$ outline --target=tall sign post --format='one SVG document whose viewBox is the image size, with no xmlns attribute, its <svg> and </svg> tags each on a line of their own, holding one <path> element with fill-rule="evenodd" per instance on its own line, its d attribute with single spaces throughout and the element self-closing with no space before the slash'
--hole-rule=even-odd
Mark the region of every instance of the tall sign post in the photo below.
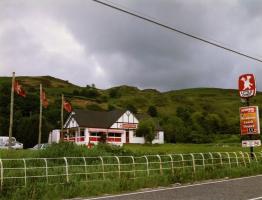
<svg viewBox="0 0 262 200">
<path fill-rule="evenodd" d="M 259 114 L 258 107 L 256 106 L 250 106 L 250 101 L 249 103 L 250 98 L 256 95 L 256 87 L 255 76 L 252 74 L 244 74 L 239 77 L 238 85 L 239 87 L 239 94 L 241 98 L 245 100 L 246 104 L 246 107 L 241 107 L 240 110 L 240 122 L 241 136 L 248 135 L 249 139 L 250 140 L 246 140 L 242 141 L 242 146 L 245 147 L 250 147 L 250 155 L 252 159 L 254 157 L 253 153 L 254 149 L 252 149 L 256 146 L 260 146 L 261 144 L 260 140 L 252 140 L 254 135 L 260 134 Z"/>
</svg>

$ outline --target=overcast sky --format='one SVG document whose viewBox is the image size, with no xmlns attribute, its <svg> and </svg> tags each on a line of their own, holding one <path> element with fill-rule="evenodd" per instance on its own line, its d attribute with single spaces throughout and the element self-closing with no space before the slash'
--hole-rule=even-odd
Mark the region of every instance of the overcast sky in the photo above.
<svg viewBox="0 0 262 200">
<path fill-rule="evenodd" d="M 187 88 L 204 87 L 237 88 L 238 76 L 243 73 L 252 73 L 256 75 L 258 90 L 262 91 L 262 63 L 228 52 L 128 15 L 99 4 L 91 0 L 0 0 L 0 76 L 10 76 L 14 70 L 18 76 L 25 75 L 30 76 L 49 75 L 70 81 L 75 84 L 83 86 L 94 83 L 98 88 L 107 88 L 120 85 L 130 85 L 142 88 L 154 88 L 163 91 Z M 262 1 L 258 0 L 145 0 L 109 0 L 127 9 L 136 11 L 145 16 L 149 16 L 163 23 L 181 30 L 240 51 L 262 60 Z"/>
</svg>

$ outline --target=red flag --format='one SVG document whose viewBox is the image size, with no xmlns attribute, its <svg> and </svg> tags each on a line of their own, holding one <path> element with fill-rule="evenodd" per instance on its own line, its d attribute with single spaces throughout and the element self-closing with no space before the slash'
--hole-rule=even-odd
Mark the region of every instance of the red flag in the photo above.
<svg viewBox="0 0 262 200">
<path fill-rule="evenodd" d="M 15 81 L 14 88 L 15 92 L 19 95 L 23 97 L 26 97 L 26 94 L 22 87 L 18 82 L 19 81 Z"/>
<path fill-rule="evenodd" d="M 46 94 L 44 90 L 42 90 L 42 94 L 41 99 L 43 107 L 46 108 L 48 107 L 48 101 L 46 97 Z"/>
<path fill-rule="evenodd" d="M 72 111 L 72 107 L 70 103 L 66 101 L 64 101 L 64 108 L 67 112 L 71 112 Z"/>
</svg>

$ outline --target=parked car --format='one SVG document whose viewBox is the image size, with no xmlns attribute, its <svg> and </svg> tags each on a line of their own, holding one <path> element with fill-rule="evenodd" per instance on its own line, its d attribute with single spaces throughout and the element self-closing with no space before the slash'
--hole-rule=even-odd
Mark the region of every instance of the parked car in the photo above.
<svg viewBox="0 0 262 200">
<path fill-rule="evenodd" d="M 0 136 L 0 149 L 9 149 L 9 137 L 5 136 Z M 23 144 L 15 140 L 17 139 L 15 137 L 11 137 L 11 141 L 10 146 L 11 149 L 23 149 Z"/>
<path fill-rule="evenodd" d="M 51 146 L 47 143 L 42 143 L 38 145 L 37 143 L 32 149 L 31 147 L 32 150 L 45 149 L 49 146 Z"/>
</svg>

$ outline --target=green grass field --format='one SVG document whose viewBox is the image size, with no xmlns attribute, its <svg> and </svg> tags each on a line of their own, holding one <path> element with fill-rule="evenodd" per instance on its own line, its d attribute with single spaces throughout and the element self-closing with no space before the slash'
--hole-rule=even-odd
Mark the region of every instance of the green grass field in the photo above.
<svg viewBox="0 0 262 200">
<path fill-rule="evenodd" d="M 227 143 L 223 144 L 160 144 L 156 144 L 152 145 L 146 144 L 145 145 L 139 144 L 126 144 L 121 148 L 117 147 L 113 147 L 110 151 L 107 149 L 102 150 L 97 148 L 91 150 L 83 148 L 80 149 L 76 152 L 60 151 L 55 148 L 48 151 L 37 151 L 28 149 L 22 150 L 0 150 L 0 158 L 25 158 L 46 157 L 44 156 L 50 157 L 55 156 L 53 157 L 61 156 L 59 157 L 68 156 L 98 156 L 107 154 L 114 155 L 121 155 L 125 154 L 132 155 L 130 154 L 137 155 L 147 155 L 158 154 L 165 155 L 163 154 L 194 153 L 219 152 L 237 152 L 241 151 L 244 152 L 248 152 L 251 150 L 248 148 L 242 148 L 240 143 Z M 262 151 L 262 147 L 257 147 L 253 149 L 256 153 Z"/>
<path fill-rule="evenodd" d="M 91 149 L 70 143 L 62 143 L 51 146 L 45 150 L 33 151 L 35 150 L 1 150 L 0 155 L 4 168 L 3 189 L 0 194 L 0 199 L 59 199 L 79 197 L 87 197 L 108 194 L 113 194 L 145 188 L 161 186 L 167 186 L 174 183 L 193 183 L 197 181 L 222 178 L 227 177 L 238 177 L 258 174 L 262 174 L 262 158 L 258 152 L 255 160 L 253 160 L 246 154 L 237 153 L 238 157 L 233 153 L 229 154 L 223 153 L 222 157 L 215 153 L 212 158 L 207 152 L 230 152 L 249 151 L 248 148 L 242 148 L 239 143 L 231 144 L 175 144 L 153 145 L 137 145 L 133 144 L 125 145 L 123 148 L 106 145 L 99 145 Z M 205 153 L 202 159 L 201 154 L 194 154 L 194 158 L 186 153 L 201 153 Z M 65 166 L 65 161 L 63 157 L 67 157 L 67 173 Z M 47 169 L 43 158 L 47 158 L 48 167 Z M 164 154 L 172 154 L 173 161 L 171 162 L 169 155 Z M 15 158 L 27 158 L 24 165 L 23 159 L 17 159 Z M 184 153 L 184 160 L 178 154 Z M 255 148 L 256 152 L 261 151 L 261 148 Z M 102 165 L 99 156 L 103 157 L 103 163 Z M 163 155 L 160 160 L 156 154 Z M 119 156 L 119 164 L 116 159 L 115 156 Z M 143 155 L 149 155 L 146 160 Z M 132 161 L 130 154 L 134 156 Z M 41 158 L 39 159 L 28 159 L 30 158 Z M 68 179 L 65 173 L 69 174 Z M 17 160 L 9 160 L 14 158 Z M 86 157 L 84 162 L 83 157 Z"/>
<path fill-rule="evenodd" d="M 137 154 L 165 154 L 184 153 L 195 153 L 216 152 L 236 152 L 243 151 L 248 152 L 251 150 L 248 148 L 242 148 L 240 143 L 227 143 L 225 144 L 169 144 L 157 145 L 159 144 L 151 145 L 130 144 L 128 144 L 124 145 L 124 149 L 129 150 Z M 261 151 L 262 149 L 261 147 L 254 148 L 255 153 L 256 152 Z"/>
</svg>

